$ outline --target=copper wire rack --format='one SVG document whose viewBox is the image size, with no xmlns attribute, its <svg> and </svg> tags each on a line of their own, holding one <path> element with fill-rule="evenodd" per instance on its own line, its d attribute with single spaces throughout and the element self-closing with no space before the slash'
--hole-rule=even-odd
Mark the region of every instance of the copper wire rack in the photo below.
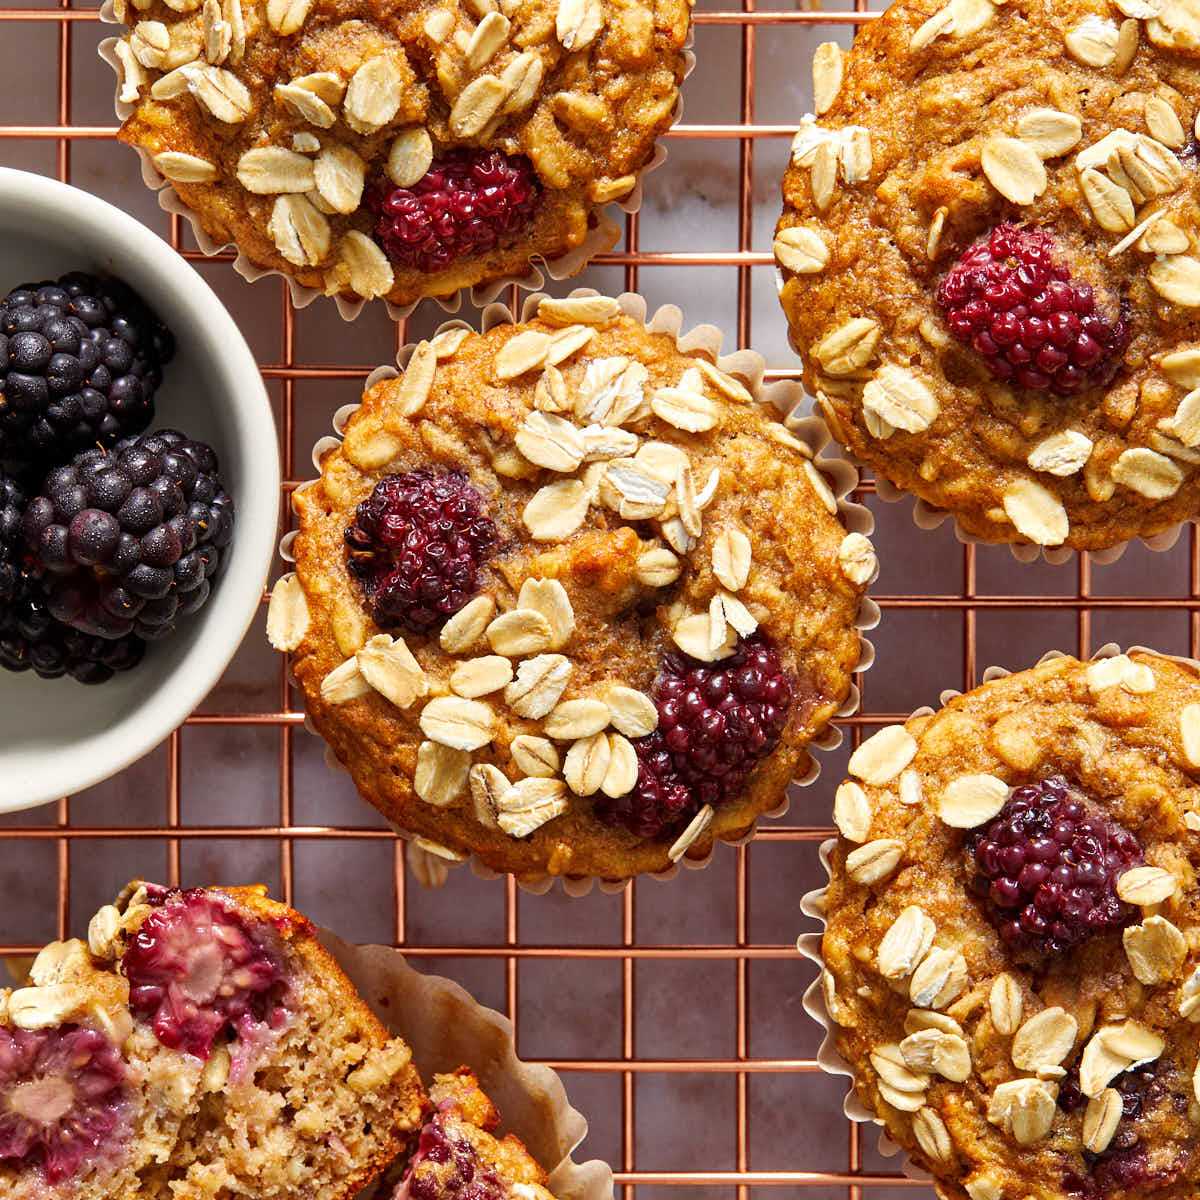
<svg viewBox="0 0 1200 1200">
<path fill-rule="evenodd" d="M 873 594 L 883 611 L 876 665 L 862 678 L 862 709 L 843 721 L 844 747 L 823 757 L 823 776 L 746 847 L 720 847 L 710 867 L 664 882 L 640 880 L 617 895 L 526 895 L 510 880 L 482 881 L 459 869 L 440 891 L 424 891 L 406 875 L 403 845 L 322 761 L 319 742 L 305 731 L 280 658 L 265 646 L 261 614 L 225 679 L 187 723 L 141 763 L 87 793 L 1 820 L 0 952 L 13 965 L 48 939 L 80 934 L 90 913 L 132 875 L 189 883 L 266 881 L 274 893 L 353 940 L 395 943 L 420 967 L 451 975 L 515 1021 L 521 1056 L 556 1067 L 592 1128 L 579 1154 L 609 1160 L 622 1194 L 746 1198 L 753 1190 L 782 1188 L 809 1199 L 931 1195 L 876 1152 L 874 1135 L 841 1116 L 846 1083 L 824 1076 L 815 1060 L 821 1034 L 800 1008 L 812 971 L 795 953 L 801 894 L 823 882 L 816 847 L 828 835 L 831 794 L 851 747 L 875 728 L 937 698 L 941 689 L 974 687 L 988 663 L 1027 667 L 1051 647 L 1087 655 L 1109 640 L 1193 655 L 1200 649 L 1200 545 L 1191 527 L 1167 553 L 1136 546 L 1112 566 L 1080 555 L 1061 565 L 1017 563 L 1005 549 L 960 546 L 949 527 L 918 532 L 908 504 L 883 504 L 866 478 L 857 494 L 876 513 L 882 574 Z M 770 379 L 798 377 L 774 294 L 770 240 L 788 142 L 809 102 L 807 61 L 819 40 L 847 41 L 871 15 L 864 0 L 836 12 L 769 10 L 745 0 L 741 12 L 696 5 L 697 68 L 685 89 L 686 119 L 669 133 L 667 164 L 646 180 L 647 205 L 626 220 L 625 239 L 578 281 L 682 303 L 688 325 L 706 319 L 724 327 L 727 345 L 753 346 L 768 356 Z M 431 304 L 397 327 L 375 313 L 347 327 L 324 302 L 297 313 L 278 278 L 250 286 L 232 272 L 229 253 L 205 258 L 183 221 L 160 212 L 140 182 L 133 153 L 115 143 L 111 74 L 94 52 L 106 29 L 94 9 L 51 0 L 20 8 L 0 3 L 0 159 L 101 193 L 139 214 L 197 267 L 247 329 L 276 407 L 285 478 L 280 531 L 290 526 L 290 491 L 311 473 L 307 450 L 373 367 L 444 318 Z"/>
</svg>

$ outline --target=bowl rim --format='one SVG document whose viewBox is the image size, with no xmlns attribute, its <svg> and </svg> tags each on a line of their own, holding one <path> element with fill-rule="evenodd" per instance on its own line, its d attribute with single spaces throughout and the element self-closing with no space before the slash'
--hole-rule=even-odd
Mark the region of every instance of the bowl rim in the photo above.
<svg viewBox="0 0 1200 1200">
<path fill-rule="evenodd" d="M 88 754 L 48 755 L 35 772 L 5 771 L 0 788 L 0 813 L 14 812 L 68 797 L 113 776 L 155 748 L 186 720 L 213 688 L 240 647 L 262 603 L 278 534 L 282 474 L 276 422 L 259 366 L 236 322 L 205 280 L 160 235 L 108 201 L 49 177 L 0 166 L 0 210 L 23 209 L 36 212 L 39 227 L 78 230 L 80 258 L 86 257 L 100 232 L 130 269 L 118 268 L 143 295 L 147 289 L 136 282 L 138 276 L 154 278 L 157 290 L 170 292 L 216 351 L 218 382 L 233 389 L 229 415 L 221 420 L 227 447 L 236 445 L 243 460 L 237 488 L 237 522 L 233 556 L 237 570 L 225 570 L 204 613 L 209 616 L 205 637 L 194 639 L 175 668 L 98 738 L 87 735 Z"/>
</svg>

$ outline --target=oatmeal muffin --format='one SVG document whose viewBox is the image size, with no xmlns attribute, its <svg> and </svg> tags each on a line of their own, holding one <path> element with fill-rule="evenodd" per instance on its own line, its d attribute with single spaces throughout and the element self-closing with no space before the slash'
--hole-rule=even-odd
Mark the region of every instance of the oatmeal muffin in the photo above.
<svg viewBox="0 0 1200 1200">
<path fill-rule="evenodd" d="M 254 888 L 173 890 L 139 882 L 91 919 L 88 941 L 52 942 L 32 964 L 27 987 L 0 990 L 0 1193 L 15 1200 L 218 1200 L 247 1195 L 277 1200 L 303 1195 L 350 1199 L 404 1150 L 428 1113 L 428 1104 L 405 1042 L 389 1037 L 320 943 L 307 919 Z"/>
<path fill-rule="evenodd" d="M 362 0 L 115 0 L 115 14 L 131 31 L 114 45 L 122 79 L 119 100 L 130 107 L 119 137 L 144 151 L 216 243 L 232 242 L 257 267 L 285 272 L 301 285 L 351 299 L 384 297 L 400 305 L 528 270 L 532 257 L 557 257 L 579 246 L 594 221 L 593 207 L 627 197 L 676 111 L 690 21 L 689 0 L 446 0 L 388 5 Z"/>
<path fill-rule="evenodd" d="M 1102 1200 L 1109 1196 L 1181 1200 L 1197 1195 L 1200 1167 L 1194 1148 L 1200 1123 L 1200 889 L 1200 671 L 1193 662 L 1138 651 L 1086 664 L 1065 656 L 993 682 L 873 736 L 855 752 L 834 803 L 840 837 L 832 853 L 823 944 L 825 997 L 837 1049 L 856 1072 L 858 1095 L 949 1200 Z"/>
<path fill-rule="evenodd" d="M 903 0 L 862 30 L 846 56 L 832 43 L 820 47 L 814 65 L 815 116 L 805 117 L 793 146 L 774 246 L 793 343 L 806 361 L 804 379 L 840 441 L 881 476 L 954 516 L 965 533 L 986 541 L 1097 549 L 1167 530 L 1200 509 L 1200 195 L 1193 128 L 1200 91 L 1200 21 L 1191 0 L 1018 0 L 995 5 L 989 0 Z"/>
<path fill-rule="evenodd" d="M 291 659 L 310 719 L 370 802 L 433 853 L 456 859 L 473 852 L 492 868 L 525 876 L 580 875 L 620 878 L 706 854 L 714 839 L 744 835 L 810 765 L 806 748 L 847 698 L 859 654 L 857 610 L 877 563 L 867 538 L 842 528 L 833 494 L 801 443 L 737 380 L 622 311 L 617 301 L 594 295 L 541 301 L 536 319 L 479 335 L 455 328 L 416 348 L 403 376 L 375 384 L 348 422 L 343 443 L 321 455 L 321 479 L 297 492 L 296 574 L 283 577 L 272 596 L 267 634 Z"/>
<path fill-rule="evenodd" d="M 493 1135 L 500 1123 L 500 1114 L 480 1088 L 474 1073 L 465 1066 L 450 1074 L 435 1075 L 429 1094 L 437 1110 L 421 1131 L 417 1149 L 409 1161 L 406 1175 L 393 1194 L 392 1200 L 446 1200 L 469 1195 L 472 1200 L 555 1200 L 546 1186 L 547 1176 L 515 1134 L 499 1139 Z"/>
</svg>

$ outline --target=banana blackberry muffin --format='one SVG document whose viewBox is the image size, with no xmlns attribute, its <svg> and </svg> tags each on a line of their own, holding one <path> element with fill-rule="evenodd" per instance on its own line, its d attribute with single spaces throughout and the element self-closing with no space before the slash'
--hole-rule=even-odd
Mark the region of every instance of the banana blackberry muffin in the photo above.
<svg viewBox="0 0 1200 1200">
<path fill-rule="evenodd" d="M 343 444 L 322 454 L 320 479 L 297 492 L 296 574 L 283 577 L 273 594 L 267 630 L 276 647 L 289 652 L 309 716 L 368 801 L 433 852 L 453 859 L 474 852 L 492 868 L 525 876 L 580 875 L 620 878 L 706 854 L 714 839 L 749 832 L 757 815 L 779 805 L 789 781 L 809 768 L 807 747 L 846 699 L 860 652 L 855 616 L 876 562 L 868 539 L 841 527 L 833 494 L 799 441 L 738 381 L 622 312 L 616 300 L 593 295 L 541 302 L 536 319 L 479 335 L 454 329 L 417 348 L 401 378 L 376 383 L 348 421 Z"/>
<path fill-rule="evenodd" d="M 450 1074 L 435 1075 L 429 1094 L 436 1111 L 421 1131 L 417 1150 L 409 1161 L 406 1175 L 394 1193 L 394 1200 L 555 1200 L 546 1186 L 547 1176 L 515 1134 L 498 1139 L 493 1135 L 500 1122 L 500 1114 L 482 1090 L 472 1071 L 465 1066 Z"/>
<path fill-rule="evenodd" d="M 687 0 L 529 0 L 447 0 L 389 5 L 357 0 L 115 0 L 115 15 L 131 29 L 115 46 L 122 74 L 120 102 L 133 106 L 119 137 L 146 152 L 215 242 L 231 242 L 258 267 L 285 272 L 303 286 L 352 299 L 385 297 L 399 305 L 527 271 L 532 257 L 556 257 L 582 244 L 597 206 L 627 197 L 675 114 L 691 14 Z"/>
<path fill-rule="evenodd" d="M 1200 510 L 1200 274 L 1194 122 L 1200 90 L 1200 26 L 1190 0 L 1011 0 L 901 1 L 861 31 L 845 56 L 832 42 L 819 48 L 814 65 L 815 116 L 806 116 L 793 145 L 774 247 L 793 344 L 804 357 L 805 381 L 839 440 L 884 478 L 955 517 L 963 531 L 982 540 L 1097 550 L 1167 530 Z"/>
<path fill-rule="evenodd" d="M 832 852 L 823 947 L 826 1004 L 837 1049 L 855 1071 L 857 1094 L 948 1200 L 1096 1200 L 1128 1196 L 1173 1200 L 1196 1196 L 1200 1165 L 1194 1151 L 1200 1120 L 1200 889 L 1200 673 L 1197 664 L 1141 651 L 1086 663 L 1064 656 L 984 685 L 932 713 L 883 730 L 857 748 L 834 803 L 840 836 Z"/>
<path fill-rule="evenodd" d="M 37 955 L 26 987 L 0 990 L 0 1192 L 14 1200 L 138 1198 L 142 1200 L 215 1200 L 248 1195 L 276 1200 L 298 1196 L 353 1197 L 407 1147 L 429 1108 L 406 1043 L 387 1034 L 320 943 L 306 917 L 266 898 L 264 888 L 171 890 L 152 884 L 135 884 L 91 920 L 88 941 L 54 942 Z"/>
</svg>

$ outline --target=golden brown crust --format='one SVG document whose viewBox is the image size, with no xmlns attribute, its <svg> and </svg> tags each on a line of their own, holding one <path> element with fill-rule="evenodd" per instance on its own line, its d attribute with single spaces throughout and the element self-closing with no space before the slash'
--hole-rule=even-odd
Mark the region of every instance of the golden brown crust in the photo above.
<svg viewBox="0 0 1200 1200">
<path fill-rule="evenodd" d="M 468 1066 L 460 1066 L 455 1072 L 435 1075 L 429 1096 L 436 1106 L 439 1118 L 450 1132 L 466 1139 L 481 1162 L 496 1172 L 507 1185 L 525 1185 L 520 1193 L 521 1200 L 555 1200 L 547 1186 L 547 1173 L 533 1158 L 522 1141 L 511 1132 L 502 1138 L 494 1136 L 502 1118 L 491 1100 L 481 1089 L 478 1079 Z"/>
<path fill-rule="evenodd" d="M 781 296 L 795 345 L 805 358 L 805 378 L 840 441 L 892 483 L 953 514 L 967 532 L 986 541 L 1026 541 L 1094 550 L 1168 529 L 1200 509 L 1197 434 L 1186 421 L 1171 425 L 1183 399 L 1196 384 L 1193 367 L 1173 367 L 1162 356 L 1195 348 L 1200 338 L 1200 259 L 1196 259 L 1198 178 L 1191 164 L 1191 131 L 1200 93 L 1200 38 L 1191 4 L 1170 0 L 1160 20 L 1137 20 L 1099 0 L 936 3 L 904 0 L 861 30 L 844 60 L 826 53 L 823 70 L 829 88 L 844 67 L 844 79 L 825 112 L 802 128 L 784 184 L 784 210 L 775 241 L 784 281 Z M 939 283 L 969 244 L 1005 220 L 1049 230 L 1059 242 L 1060 257 L 1115 310 L 1118 300 L 1131 332 L 1127 351 L 1111 384 L 1070 397 L 1008 386 L 988 374 L 978 354 L 952 339 L 935 295 Z M 1078 157 L 1115 133 L 1163 164 L 1155 195 L 1126 198 L 1137 222 L 1157 218 L 1143 239 L 1118 250 L 1130 226 L 1092 208 L 1089 189 L 1123 196 L 1121 167 L 1106 164 L 1111 140 L 1090 167 Z M 1010 203 L 989 180 L 982 150 L 1001 136 L 1030 147 L 1029 120 L 1039 110 L 1060 123 L 1062 141 L 1028 157 L 1018 174 L 1046 186 L 1027 204 Z M 860 181 L 848 185 L 846 156 L 828 200 L 812 191 L 829 174 L 815 147 L 856 129 L 870 156 Z M 871 381 L 901 376 L 926 390 L 904 428 L 880 419 Z M 872 322 L 875 341 L 850 363 L 834 362 L 820 343 L 853 320 Z M 1077 437 L 1062 475 L 1027 463 L 1036 446 L 1068 430 Z M 802 262 L 793 247 L 807 235 L 819 261 Z M 1180 272 L 1194 285 L 1174 287 L 1167 280 Z"/>
<path fill-rule="evenodd" d="M 513 447 L 533 408 L 539 371 L 501 382 L 494 376 L 496 355 L 515 338 L 559 333 L 559 327 L 540 320 L 467 337 L 453 354 L 440 360 L 428 399 L 413 419 L 400 417 L 405 380 L 377 383 L 349 421 L 344 445 L 324 454 L 321 479 L 295 494 L 301 529 L 293 547 L 304 613 L 304 635 L 286 644 L 311 719 L 367 798 L 398 826 L 457 853 L 477 853 L 490 867 L 523 875 L 566 874 L 617 878 L 670 865 L 669 848 L 680 830 L 647 841 L 595 819 L 590 800 L 567 795 L 565 811 L 525 835 L 509 835 L 467 787 L 466 762 L 496 766 L 513 782 L 523 776 L 511 753 L 515 736 L 544 736 L 543 720 L 519 716 L 500 692 L 484 698 L 496 716 L 489 743 L 465 758 L 457 792 L 425 801 L 414 790 L 424 696 L 403 710 L 369 687 L 349 700 L 323 693 L 324 682 L 378 632 L 345 565 L 344 532 L 357 506 L 383 476 L 417 468 L 464 470 L 499 528 L 500 542 L 480 586 L 504 610 L 514 609 L 525 581 L 557 579 L 573 609 L 575 629 L 561 650 L 573 672 L 559 699 L 604 698 L 615 683 L 646 694 L 681 615 L 707 612 L 719 588 L 711 565 L 714 540 L 723 529 L 744 529 L 752 551 L 752 567 L 740 597 L 778 648 L 794 686 L 795 707 L 778 749 L 755 769 L 743 798 L 724 806 L 687 852 L 703 857 L 714 841 L 748 830 L 757 815 L 777 806 L 789 781 L 808 767 L 807 747 L 845 700 L 860 649 L 855 620 L 873 556 L 862 535 L 852 535 L 870 562 L 846 569 L 839 554 L 848 536 L 814 488 L 811 462 L 786 444 L 778 422 L 749 404 L 734 402 L 707 381 L 702 386 L 720 421 L 712 431 L 687 433 L 655 415 L 638 418 L 629 430 L 678 448 L 689 459 L 697 490 L 716 472 L 720 480 L 693 545 L 682 551 L 679 581 L 657 588 L 639 580 L 639 557 L 667 546 L 656 521 L 621 519 L 598 494 L 573 532 L 532 541 L 523 516 L 530 499 L 570 476 L 535 467 Z M 559 364 L 569 395 L 578 395 L 595 363 L 623 358 L 645 372 L 644 394 L 677 383 L 698 360 L 680 353 L 671 340 L 624 316 L 608 321 L 590 344 Z M 404 634 L 432 698 L 449 694 L 449 678 L 463 658 L 492 652 L 482 640 L 454 655 L 442 650 L 435 636 Z"/>
<path fill-rule="evenodd" d="M 119 136 L 150 154 L 214 242 L 232 242 L 258 267 L 285 272 L 300 284 L 350 298 L 381 296 L 401 305 L 495 278 L 526 274 L 532 257 L 555 258 L 583 242 L 595 206 L 627 195 L 676 111 L 691 13 L 685 0 L 594 0 L 573 6 L 587 16 L 587 33 L 562 33 L 576 49 L 566 51 L 556 31 L 555 0 L 456 2 L 382 7 L 373 0 L 211 0 L 203 6 L 196 0 L 120 0 L 117 12 L 133 29 L 117 48 L 123 67 L 123 98 L 136 103 Z M 431 276 L 394 264 L 346 234 L 352 230 L 371 238 L 375 218 L 358 203 L 363 187 L 387 179 L 388 155 L 398 135 L 418 136 L 428 135 L 415 161 L 441 155 L 458 145 L 480 146 L 530 158 L 543 192 L 532 224 L 488 252 L 461 258 Z M 477 131 L 455 104 L 466 91 L 523 79 L 538 83 L 528 95 L 508 92 L 501 114 Z M 246 186 L 245 153 L 270 147 L 293 152 L 289 170 L 302 172 L 298 182 Z M 490 12 L 489 30 L 504 34 L 489 59 L 470 40 Z M 284 210 L 296 205 L 306 233 L 296 242 Z M 390 90 L 391 100 L 372 112 L 358 97 Z M 233 110 L 218 96 L 208 105 L 213 83 L 235 98 Z M 336 155 L 350 174 L 322 175 L 322 159 L 334 170 Z M 372 75 L 380 63 L 384 85 Z M 211 51 L 203 35 L 213 28 Z"/>
<path fill-rule="evenodd" d="M 935 1174 L 939 1195 L 956 1200 L 1018 1196 L 1054 1200 L 1073 1195 L 1071 1180 L 1116 1196 L 1124 1185 L 1153 1200 L 1178 1200 L 1195 1194 L 1198 1165 L 1192 1149 L 1200 1110 L 1192 1084 L 1197 1057 L 1193 974 L 1200 934 L 1196 865 L 1200 860 L 1200 671 L 1194 663 L 1138 652 L 1090 665 L 1065 656 L 974 689 L 931 716 L 915 717 L 859 749 L 837 797 L 836 818 L 843 833 L 832 854 L 823 943 L 825 993 L 837 1050 L 855 1068 L 857 1094 L 919 1165 Z M 1035 968 L 1016 960 L 967 886 L 966 829 L 946 824 L 947 813 L 961 825 L 981 824 L 991 816 L 962 819 L 962 779 L 985 777 L 1011 787 L 1061 774 L 1134 836 L 1169 894 L 1159 902 L 1148 897 L 1124 929 L 1097 934 L 1061 960 Z M 1097 1176 L 1082 1143 L 1088 1101 L 1059 1105 L 1060 1075 L 1087 1064 L 1101 1030 L 1128 1022 L 1149 1042 L 1151 1085 L 1092 1149 L 1102 1155 Z M 907 1039 L 923 1026 L 947 1056 L 966 1056 L 949 1077 L 912 1068 L 922 1049 Z M 912 906 L 929 921 L 905 918 L 933 932 L 898 954 L 899 932 L 881 954 L 882 940 Z M 919 970 L 930 978 L 945 965 L 954 984 L 940 997 L 917 1004 Z M 1067 1014 L 1041 1017 L 1066 1029 L 1065 1042 L 1054 1052 L 1029 1019 L 1055 1007 Z M 1147 944 L 1163 973 L 1148 983 L 1126 948 Z M 1103 1175 L 1106 1150 L 1130 1160 L 1130 1176 Z M 1030 1107 L 1023 1117 L 1005 1107 L 1005 1093 L 1021 1093 Z M 1107 1083 L 1085 1072 L 1080 1085 L 1092 1096 Z M 871 870 L 890 846 L 899 850 L 897 863 Z M 1177 959 L 1160 947 L 1176 945 L 1174 928 L 1187 948 Z M 1018 1065 L 1021 1045 L 1035 1047 Z"/>
</svg>

